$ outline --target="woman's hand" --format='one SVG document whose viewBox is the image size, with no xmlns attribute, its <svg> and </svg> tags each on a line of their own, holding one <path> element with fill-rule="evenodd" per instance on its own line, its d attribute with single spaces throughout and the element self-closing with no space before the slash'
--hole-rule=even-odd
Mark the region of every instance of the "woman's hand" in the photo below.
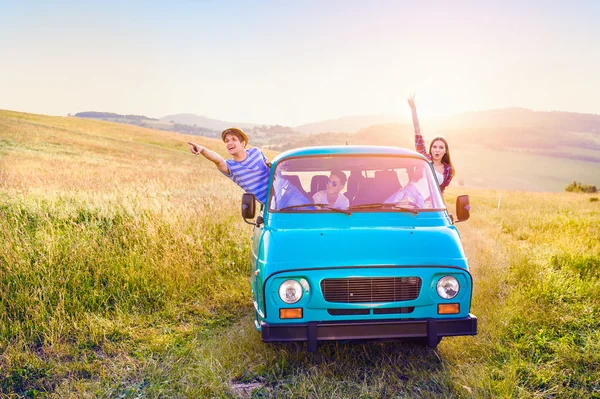
<svg viewBox="0 0 600 399">
<path fill-rule="evenodd" d="M 409 105 L 411 108 L 412 109 L 416 108 L 415 101 L 414 99 L 416 94 L 415 93 L 411 93 L 408 98 L 407 100 Z"/>
<path fill-rule="evenodd" d="M 188 142 L 188 144 L 191 146 L 190 151 L 195 155 L 200 155 L 205 148 L 206 147 L 204 147 L 192 142 Z"/>
</svg>

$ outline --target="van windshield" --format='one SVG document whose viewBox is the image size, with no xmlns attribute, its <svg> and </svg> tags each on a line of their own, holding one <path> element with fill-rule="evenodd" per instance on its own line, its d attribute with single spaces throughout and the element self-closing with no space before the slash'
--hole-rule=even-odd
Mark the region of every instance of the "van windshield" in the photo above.
<svg viewBox="0 0 600 399">
<path fill-rule="evenodd" d="M 277 163 L 268 207 L 271 211 L 294 212 L 331 212 L 337 210 L 380 212 L 389 212 L 395 210 L 421 210 L 446 209 L 429 162 L 422 159 L 404 156 L 350 155 L 297 157 L 283 160 Z"/>
</svg>

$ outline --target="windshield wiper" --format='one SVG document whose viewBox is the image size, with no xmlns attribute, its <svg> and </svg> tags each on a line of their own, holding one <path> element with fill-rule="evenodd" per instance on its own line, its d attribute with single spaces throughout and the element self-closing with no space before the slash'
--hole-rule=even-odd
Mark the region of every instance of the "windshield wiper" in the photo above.
<svg viewBox="0 0 600 399">
<path fill-rule="evenodd" d="M 369 204 L 365 204 L 352 206 L 348 209 L 354 210 L 359 209 L 374 209 L 379 208 L 395 210 L 403 212 L 407 212 L 417 214 L 420 212 L 416 209 L 404 207 L 394 203 L 371 203 Z"/>
<path fill-rule="evenodd" d="M 377 203 L 370 203 L 368 204 L 364 204 L 351 206 L 350 209 L 362 209 L 375 208 L 379 208 L 385 206 L 391 205 L 393 204 Z"/>
<path fill-rule="evenodd" d="M 293 205 L 287 206 L 278 210 L 279 211 L 291 210 L 292 209 L 307 207 L 318 207 L 323 208 L 337 212 L 342 213 L 349 215 L 351 215 L 351 212 L 344 210 L 332 207 L 327 204 L 316 204 L 311 203 L 307 204 L 303 204 Z"/>
<path fill-rule="evenodd" d="M 332 207 L 327 204 L 314 204 L 314 206 L 319 206 L 317 207 L 323 208 L 334 211 L 342 213 L 349 215 L 351 215 L 351 212 L 346 210 L 341 209 Z"/>
<path fill-rule="evenodd" d="M 288 210 L 305 207 L 314 207 L 314 204 L 312 203 L 308 203 L 306 204 L 300 204 L 287 206 L 277 210 L 279 211 L 283 211 Z"/>
<path fill-rule="evenodd" d="M 389 207 L 394 210 L 405 212 L 407 212 L 415 214 L 415 215 L 419 213 L 418 209 L 410 208 L 394 204 L 390 204 L 394 206 Z"/>
</svg>

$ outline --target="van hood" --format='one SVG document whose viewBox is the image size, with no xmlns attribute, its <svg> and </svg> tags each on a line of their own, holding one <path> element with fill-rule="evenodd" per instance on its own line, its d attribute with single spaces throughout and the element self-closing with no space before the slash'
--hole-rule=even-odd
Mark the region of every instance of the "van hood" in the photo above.
<svg viewBox="0 0 600 399">
<path fill-rule="evenodd" d="M 410 228 L 403 227 L 330 229 L 324 228 L 302 229 L 271 229 L 264 232 L 263 239 L 263 255 L 268 275 L 281 270 L 325 267 L 370 266 L 401 265 L 452 266 L 467 268 L 467 263 L 457 230 L 454 226 L 437 226 Z"/>
</svg>

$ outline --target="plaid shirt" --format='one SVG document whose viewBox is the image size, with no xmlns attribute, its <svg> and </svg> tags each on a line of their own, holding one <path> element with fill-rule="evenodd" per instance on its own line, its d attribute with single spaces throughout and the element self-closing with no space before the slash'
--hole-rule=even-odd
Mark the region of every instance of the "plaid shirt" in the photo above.
<svg viewBox="0 0 600 399">
<path fill-rule="evenodd" d="M 415 146 L 416 150 L 427 158 L 432 163 L 432 157 L 427 152 L 424 139 L 420 132 L 420 128 L 415 108 L 412 108 L 412 113 L 413 123 L 415 131 Z M 450 183 L 453 177 L 450 164 L 443 162 L 441 163 L 444 165 L 443 180 L 440 184 L 440 188 L 442 193 L 443 193 L 445 189 Z"/>
</svg>

